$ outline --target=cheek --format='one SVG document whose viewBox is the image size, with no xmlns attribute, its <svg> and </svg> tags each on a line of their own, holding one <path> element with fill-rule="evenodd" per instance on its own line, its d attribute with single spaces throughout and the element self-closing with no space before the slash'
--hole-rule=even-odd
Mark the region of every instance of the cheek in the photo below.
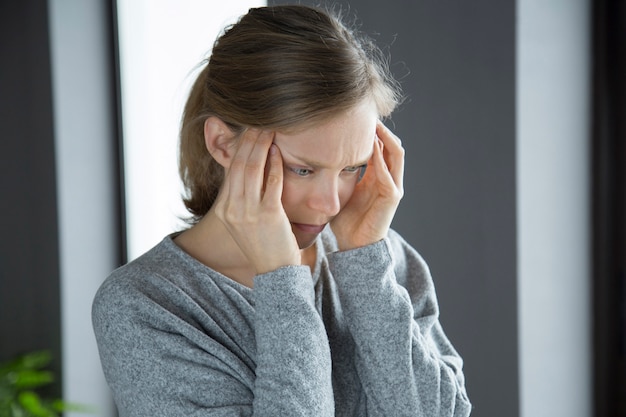
<svg viewBox="0 0 626 417">
<path fill-rule="evenodd" d="M 305 187 L 297 186 L 290 181 L 286 178 L 284 178 L 282 195 L 281 200 L 285 211 L 289 214 L 291 210 L 303 202 L 304 197 L 306 193 Z"/>
<path fill-rule="evenodd" d="M 340 185 L 338 192 L 339 194 L 339 198 L 342 209 L 352 196 L 356 187 L 357 182 L 356 180 L 352 181 L 352 180 L 344 183 Z"/>
</svg>

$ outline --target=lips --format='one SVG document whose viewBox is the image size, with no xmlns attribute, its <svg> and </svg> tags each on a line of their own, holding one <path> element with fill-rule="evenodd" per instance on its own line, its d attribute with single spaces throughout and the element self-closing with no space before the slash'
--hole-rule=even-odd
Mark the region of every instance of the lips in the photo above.
<svg viewBox="0 0 626 417">
<path fill-rule="evenodd" d="M 325 224 L 321 225 L 314 225 L 298 223 L 292 223 L 293 226 L 297 229 L 301 231 L 306 233 L 317 234 L 321 233 L 324 228 L 326 225 Z"/>
</svg>

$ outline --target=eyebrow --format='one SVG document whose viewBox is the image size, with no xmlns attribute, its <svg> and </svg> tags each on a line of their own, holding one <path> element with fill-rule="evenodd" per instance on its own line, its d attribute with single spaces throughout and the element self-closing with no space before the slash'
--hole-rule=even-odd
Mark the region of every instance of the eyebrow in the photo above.
<svg viewBox="0 0 626 417">
<path fill-rule="evenodd" d="M 298 162 L 316 169 L 326 168 L 326 164 L 316 161 L 310 160 L 304 157 L 298 157 L 300 156 L 290 154 L 290 159 L 294 159 L 298 161 Z M 373 153 L 373 149 L 372 151 L 366 159 L 360 162 L 354 164 L 346 165 L 346 167 L 357 167 L 362 166 L 367 164 Z"/>
</svg>

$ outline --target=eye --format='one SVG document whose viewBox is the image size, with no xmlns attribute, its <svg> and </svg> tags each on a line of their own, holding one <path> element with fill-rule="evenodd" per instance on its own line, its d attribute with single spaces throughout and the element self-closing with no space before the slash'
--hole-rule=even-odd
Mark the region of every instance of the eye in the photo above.
<svg viewBox="0 0 626 417">
<path fill-rule="evenodd" d="M 303 177 L 305 177 L 311 174 L 312 172 L 312 170 L 307 168 L 295 167 L 289 167 L 290 171 L 291 171 L 298 176 Z"/>
<path fill-rule="evenodd" d="M 364 164 L 359 166 L 345 167 L 344 171 L 351 174 L 357 174 L 358 172 L 358 180 L 356 181 L 360 181 L 364 175 L 368 164 Z"/>
<path fill-rule="evenodd" d="M 362 179 L 365 174 L 367 168 L 367 164 L 363 164 L 365 165 L 360 166 L 359 176 L 357 181 L 360 181 Z"/>
</svg>

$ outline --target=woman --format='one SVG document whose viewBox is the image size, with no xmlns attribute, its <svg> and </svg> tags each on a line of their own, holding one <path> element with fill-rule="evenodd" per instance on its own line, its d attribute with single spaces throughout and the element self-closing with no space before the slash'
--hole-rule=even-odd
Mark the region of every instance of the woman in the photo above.
<svg viewBox="0 0 626 417">
<path fill-rule="evenodd" d="M 252 9 L 216 41 L 211 56 L 193 86 L 184 113 L 181 130 L 180 172 L 188 193 L 184 201 L 191 214 L 191 228 L 167 237 L 148 253 L 114 272 L 101 287 L 94 302 L 93 320 L 103 367 L 121 416 L 467 416 L 471 408 L 465 392 L 462 361 L 441 329 L 433 283 L 423 259 L 389 226 L 403 193 L 404 152 L 399 139 L 378 120 L 389 115 L 398 103 L 399 93 L 375 47 L 344 27 L 337 18 L 305 6 L 278 6 Z"/>
</svg>

